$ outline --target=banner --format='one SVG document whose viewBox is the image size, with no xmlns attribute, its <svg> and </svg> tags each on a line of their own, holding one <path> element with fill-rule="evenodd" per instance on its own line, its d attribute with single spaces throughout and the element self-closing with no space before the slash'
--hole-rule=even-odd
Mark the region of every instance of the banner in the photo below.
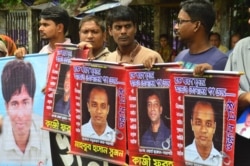
<svg viewBox="0 0 250 166">
<path fill-rule="evenodd" d="M 237 72 L 213 71 L 206 71 L 204 75 L 200 77 L 195 77 L 192 70 L 168 69 L 170 73 L 171 85 L 170 91 L 171 95 L 171 100 L 172 124 L 172 135 L 173 142 L 172 147 L 173 151 L 174 165 L 178 166 L 187 165 L 232 166 L 234 165 L 234 154 L 235 134 L 237 111 L 238 88 L 239 84 L 239 78 L 241 73 Z"/>
<path fill-rule="evenodd" d="M 238 118 L 236 126 L 236 133 L 243 137 L 248 138 L 246 139 L 250 139 L 250 107 L 247 107 L 243 112 L 239 118 Z"/>
<path fill-rule="evenodd" d="M 48 83 L 46 89 L 46 93 L 44 105 L 44 118 L 43 129 L 64 134 L 66 135 L 70 135 L 70 119 L 71 115 L 70 110 L 70 68 L 69 66 L 71 62 L 71 58 L 75 57 L 82 58 L 86 58 L 88 50 L 89 49 L 83 50 L 78 49 L 76 45 L 72 44 L 61 44 L 57 43 L 54 58 L 52 62 L 50 71 L 48 74 Z"/>
<path fill-rule="evenodd" d="M 106 161 L 114 164 L 123 165 L 125 164 L 126 152 L 126 105 L 125 73 L 124 66 L 118 64 L 84 60 L 78 59 L 72 59 L 71 68 L 71 105 L 71 148 L 70 153 L 90 158 L 97 160 Z"/>
<path fill-rule="evenodd" d="M 126 80 L 126 97 L 127 105 L 126 109 L 127 113 L 127 133 L 128 141 L 129 161 L 129 165 L 137 166 L 142 165 L 148 166 L 153 165 L 173 165 L 172 152 L 172 141 L 170 101 L 170 94 L 169 90 L 170 86 L 170 81 L 169 76 L 166 72 L 166 69 L 171 68 L 180 68 L 180 63 L 165 63 L 163 64 L 156 64 L 150 71 L 142 65 L 125 65 L 127 82 Z"/>
<path fill-rule="evenodd" d="M 48 131 L 41 130 L 43 120 L 43 109 L 44 95 L 42 91 L 46 84 L 46 75 L 48 58 L 48 54 L 30 54 L 25 56 L 24 60 L 19 60 L 14 57 L 5 57 L 0 59 L 0 64 L 1 82 L 0 87 L 1 91 L 0 98 L 1 103 L 0 106 L 0 115 L 3 116 L 3 121 L 2 132 L 0 135 L 0 165 L 8 165 L 13 166 L 22 165 L 29 166 L 37 165 L 52 166 L 51 157 L 49 135 Z"/>
</svg>

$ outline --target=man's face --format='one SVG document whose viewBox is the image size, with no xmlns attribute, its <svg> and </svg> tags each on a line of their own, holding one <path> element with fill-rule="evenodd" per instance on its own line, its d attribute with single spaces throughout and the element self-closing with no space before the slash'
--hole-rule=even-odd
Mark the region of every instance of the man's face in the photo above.
<svg viewBox="0 0 250 166">
<path fill-rule="evenodd" d="M 157 122 L 161 121 L 160 120 L 160 119 L 162 112 L 162 105 L 161 107 L 160 101 L 158 97 L 159 96 L 153 95 L 151 96 L 149 96 L 147 100 L 147 110 L 148 116 L 150 119 L 152 123 Z"/>
<path fill-rule="evenodd" d="M 179 38 L 180 40 L 184 42 L 188 42 L 192 40 L 195 32 L 194 29 L 197 28 L 197 23 L 196 25 L 194 21 L 193 23 L 190 17 L 185 11 L 181 9 L 179 12 L 178 16 L 178 20 L 175 26 L 174 25 L 174 30 L 176 34 Z"/>
<path fill-rule="evenodd" d="M 109 27 L 109 33 L 113 38 L 117 45 L 122 47 L 125 46 L 125 47 L 132 44 L 133 43 L 135 39 L 135 35 L 137 30 L 137 28 L 133 23 L 132 21 L 117 21 L 113 23 L 112 27 Z"/>
<path fill-rule="evenodd" d="M 70 92 L 70 71 L 67 71 L 65 76 L 64 85 L 64 93 L 69 94 Z"/>
<path fill-rule="evenodd" d="M 211 45 L 217 47 L 221 46 L 220 45 L 220 41 L 217 35 L 211 35 L 209 40 Z"/>
<path fill-rule="evenodd" d="M 41 38 L 44 39 L 49 40 L 55 38 L 58 34 L 59 31 L 62 31 L 62 27 L 61 29 L 62 24 L 60 24 L 56 25 L 52 20 L 48 20 L 41 18 L 40 23 L 39 30 Z"/>
<path fill-rule="evenodd" d="M 88 110 L 90 114 L 91 120 L 93 126 L 97 126 L 102 125 L 100 126 L 106 125 L 106 120 L 109 112 L 108 97 L 105 91 L 103 90 L 101 90 L 93 89 L 90 94 L 88 103 L 87 104 Z"/>
<path fill-rule="evenodd" d="M 194 111 L 193 117 L 191 121 L 192 131 L 193 129 L 195 140 L 196 146 L 200 148 L 207 148 L 211 147 L 212 143 L 213 136 L 215 132 L 216 128 L 216 123 L 214 119 L 214 115 L 213 111 L 211 107 L 206 105 L 199 105 Z"/>
<path fill-rule="evenodd" d="M 231 39 L 231 48 L 234 48 L 236 44 L 240 39 L 240 37 L 238 36 L 233 36 Z"/>
<path fill-rule="evenodd" d="M 13 129 L 14 136 L 21 136 L 29 134 L 30 129 L 32 121 L 33 104 L 33 100 L 29 95 L 25 86 L 23 85 L 20 93 L 17 92 L 13 94 L 10 100 L 6 105 L 7 114 L 9 115 L 12 126 L 12 131 Z"/>
<path fill-rule="evenodd" d="M 168 42 L 166 38 L 165 37 L 161 37 L 163 38 L 160 38 L 160 44 L 162 48 L 163 46 L 163 48 L 167 46 L 168 44 Z"/>
<path fill-rule="evenodd" d="M 93 46 L 93 50 L 98 50 L 103 47 L 106 37 L 106 36 L 105 32 L 102 31 L 100 26 L 99 26 L 93 21 L 88 21 L 84 23 L 83 23 L 80 29 L 79 33 L 80 41 L 88 42 L 89 43 Z"/>
</svg>

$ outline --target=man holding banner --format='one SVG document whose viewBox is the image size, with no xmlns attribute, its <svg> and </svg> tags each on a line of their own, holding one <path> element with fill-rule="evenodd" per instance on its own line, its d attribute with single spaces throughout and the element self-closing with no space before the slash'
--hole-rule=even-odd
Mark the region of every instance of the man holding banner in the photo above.
<svg viewBox="0 0 250 166">
<path fill-rule="evenodd" d="M 49 132 L 41 130 L 42 124 L 42 117 L 38 116 L 33 113 L 33 108 L 34 98 L 36 86 L 36 80 L 34 71 L 32 65 L 28 62 L 21 60 L 12 60 L 7 63 L 4 67 L 1 77 L 2 89 L 3 97 L 5 101 L 5 105 L 7 114 L 4 118 L 3 125 L 4 126 L 2 135 L 0 137 L 0 165 L 41 165 L 50 165 L 51 163 Z"/>
<path fill-rule="evenodd" d="M 249 65 L 250 59 L 250 48 L 249 50 L 250 37 L 246 37 L 237 42 L 237 43 L 233 51 L 230 55 L 225 68 L 226 71 L 240 71 L 245 73 L 240 78 L 240 79 L 238 99 L 238 114 L 237 112 L 238 117 L 239 117 L 245 113 L 249 108 L 250 104 L 250 70 Z M 250 146 L 250 140 L 238 134 L 236 134 L 235 147 L 235 165 L 245 166 L 249 166 L 250 164 L 249 152 Z M 250 0 L 246 0 L 246 5 L 248 8 L 248 13 L 250 13 Z M 248 18 L 248 24 L 250 24 L 250 18 Z"/>
</svg>

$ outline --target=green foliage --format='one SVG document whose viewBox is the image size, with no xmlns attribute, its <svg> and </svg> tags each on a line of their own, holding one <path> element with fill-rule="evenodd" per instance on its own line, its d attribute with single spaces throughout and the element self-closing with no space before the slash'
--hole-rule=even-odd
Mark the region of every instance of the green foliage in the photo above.
<svg viewBox="0 0 250 166">
<path fill-rule="evenodd" d="M 21 4 L 22 0 L 0 0 L 0 6 L 3 7 L 11 7 Z"/>
</svg>

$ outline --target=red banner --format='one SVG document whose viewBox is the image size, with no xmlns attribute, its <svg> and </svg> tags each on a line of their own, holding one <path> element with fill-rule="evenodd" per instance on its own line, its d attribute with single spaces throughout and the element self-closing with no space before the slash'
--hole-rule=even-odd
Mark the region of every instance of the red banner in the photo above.
<svg viewBox="0 0 250 166">
<path fill-rule="evenodd" d="M 125 76 L 124 78 L 125 72 L 124 67 L 121 65 L 90 61 L 77 59 L 73 59 L 71 66 L 71 89 L 72 87 L 71 96 L 71 139 L 71 148 L 70 153 L 75 154 L 116 164 L 123 165 L 127 162 L 125 160 L 126 154 L 126 121 L 125 117 L 126 111 L 126 105 Z"/>
<path fill-rule="evenodd" d="M 52 62 L 51 67 L 48 74 L 48 81 L 46 88 L 46 92 L 44 106 L 44 110 L 43 129 L 64 134 L 70 135 L 70 119 L 71 115 L 70 110 L 70 68 L 71 58 L 75 57 L 82 58 L 86 59 L 88 49 L 84 50 L 79 49 L 73 44 L 60 44 L 56 44 L 56 49 L 53 61 Z"/>
<path fill-rule="evenodd" d="M 144 165 L 173 165 L 172 152 L 171 128 L 170 95 L 169 91 L 170 83 L 169 75 L 166 73 L 166 69 L 171 68 L 178 68 L 181 66 L 177 63 L 166 63 L 164 64 L 157 64 L 150 70 L 149 70 L 141 65 L 135 66 L 131 66 L 125 65 L 127 73 L 126 91 L 127 111 L 127 127 L 129 159 L 129 165 L 133 166 Z"/>
<path fill-rule="evenodd" d="M 188 70 L 170 69 L 171 86 L 170 90 L 171 94 L 171 102 L 172 136 L 173 142 L 172 146 L 173 152 L 174 165 L 180 166 L 185 165 L 197 165 L 226 166 L 234 166 L 234 155 L 235 133 L 237 110 L 237 104 L 239 80 L 240 73 L 236 72 L 212 71 L 208 71 L 201 77 L 194 77 L 192 71 L 193 70 Z"/>
</svg>

